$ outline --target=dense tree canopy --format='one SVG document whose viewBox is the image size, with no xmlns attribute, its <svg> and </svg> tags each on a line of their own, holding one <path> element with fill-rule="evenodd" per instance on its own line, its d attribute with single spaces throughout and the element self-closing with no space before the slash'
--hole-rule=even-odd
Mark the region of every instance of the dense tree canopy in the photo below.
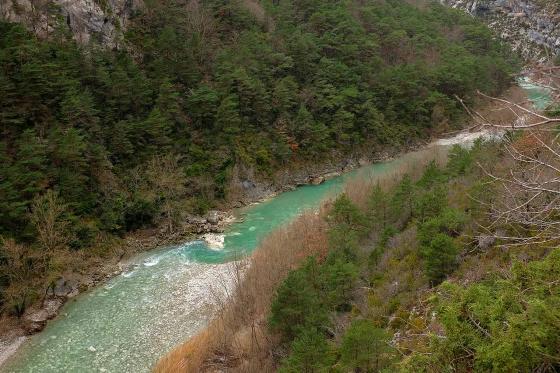
<svg viewBox="0 0 560 373">
<path fill-rule="evenodd" d="M 513 65 L 508 54 L 484 26 L 458 12 L 430 3 L 420 8 L 399 1 L 376 2 L 299 0 L 267 1 L 220 1 L 190 2 L 168 0 L 146 2 L 146 7 L 132 16 L 121 50 L 111 51 L 95 45 L 78 46 L 63 32 L 53 33 L 48 40 L 39 40 L 20 25 L 0 22 L 0 235 L 42 249 L 32 217 L 34 202 L 52 190 L 65 211 L 57 219 L 63 220 L 70 250 L 91 247 L 99 234 L 119 234 L 161 222 L 172 228 L 181 211 L 200 213 L 228 197 L 235 167 L 241 167 L 263 177 L 291 162 L 318 160 L 360 149 L 403 145 L 458 124 L 462 113 L 452 95 L 470 98 L 476 88 L 493 94 L 508 86 Z M 149 181 L 162 178 L 156 171 L 172 174 L 165 185 Z"/>
</svg>

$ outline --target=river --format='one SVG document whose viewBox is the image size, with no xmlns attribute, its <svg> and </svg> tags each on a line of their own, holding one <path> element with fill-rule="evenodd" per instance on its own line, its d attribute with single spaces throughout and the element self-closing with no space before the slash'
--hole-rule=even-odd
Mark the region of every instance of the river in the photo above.
<svg viewBox="0 0 560 373">
<path fill-rule="evenodd" d="M 28 339 L 13 358 L 0 371 L 5 372 L 80 372 L 148 372 L 157 360 L 176 345 L 192 336 L 206 324 L 213 314 L 215 299 L 231 287 L 228 262 L 255 249 L 261 239 L 274 229 L 290 221 L 307 209 L 317 208 L 324 200 L 339 193 L 349 179 L 387 173 L 404 163 L 413 161 L 419 152 L 410 152 L 391 161 L 368 165 L 315 186 L 304 186 L 262 202 L 236 211 L 239 221 L 230 225 L 223 237 L 223 249 L 210 248 L 204 241 L 194 241 L 145 253 L 134 258 L 132 269 L 110 280 L 106 283 L 69 301 L 61 310 L 59 317 L 48 324 L 44 331 Z M 520 83 L 536 106 L 541 109 L 549 99 L 545 90 L 523 79 Z M 468 143 L 479 135 L 468 135 L 435 143 L 420 152 L 433 152 L 435 148 L 445 148 L 454 143 Z"/>
</svg>

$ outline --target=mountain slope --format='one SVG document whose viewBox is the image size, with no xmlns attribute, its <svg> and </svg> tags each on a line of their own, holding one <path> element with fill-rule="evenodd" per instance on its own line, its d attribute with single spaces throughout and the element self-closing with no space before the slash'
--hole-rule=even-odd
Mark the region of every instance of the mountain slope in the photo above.
<svg viewBox="0 0 560 373">
<path fill-rule="evenodd" d="M 0 302 L 3 313 L 21 315 L 27 306 L 43 299 L 45 293 L 63 273 L 87 269 L 89 263 L 126 254 L 121 249 L 122 237 L 139 230 L 168 237 L 193 227 L 185 223 L 191 214 L 203 214 L 210 208 L 230 206 L 254 192 L 260 179 L 273 186 L 275 176 L 302 165 L 325 164 L 350 157 L 374 156 L 384 149 L 400 149 L 436 133 L 460 127 L 466 118 L 454 95 L 459 95 L 471 104 L 476 88 L 495 95 L 511 84 L 511 72 L 516 69 L 515 60 L 482 24 L 462 14 L 434 4 L 420 10 L 401 1 L 377 2 L 350 2 L 298 1 L 264 2 L 213 1 L 148 1 L 136 8 L 132 2 L 88 2 L 99 17 L 123 8 L 127 22 L 116 50 L 95 43 L 77 44 L 64 16 L 84 2 L 44 2 L 42 10 L 54 8 L 46 33 L 33 34 L 20 24 L 0 22 L 0 205 L 1 265 L 16 269 L 16 274 L 2 276 Z M 76 23 L 70 14 L 70 28 Z"/>
</svg>

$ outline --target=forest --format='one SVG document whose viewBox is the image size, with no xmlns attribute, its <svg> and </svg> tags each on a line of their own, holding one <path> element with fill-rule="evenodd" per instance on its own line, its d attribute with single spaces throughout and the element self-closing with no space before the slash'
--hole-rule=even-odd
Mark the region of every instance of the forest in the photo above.
<svg viewBox="0 0 560 373">
<path fill-rule="evenodd" d="M 93 41 L 90 45 L 77 45 L 62 25 L 46 39 L 39 39 L 20 25 L 0 21 L 0 308 L 5 314 L 19 315 L 40 298 L 63 272 L 83 267 L 84 260 L 114 255 L 111 248 L 130 232 L 156 227 L 170 232 L 178 228 L 187 214 L 203 214 L 209 209 L 227 205 L 242 178 L 270 178 L 273 172 L 297 163 L 315 162 L 389 147 L 403 149 L 423 139 L 455 129 L 465 124 L 465 114 L 455 95 L 473 105 L 476 89 L 495 95 L 509 87 L 519 63 L 482 23 L 460 13 L 429 2 L 418 6 L 394 0 L 384 2 L 296 0 L 275 2 L 227 1 L 213 0 L 202 3 L 167 0 L 146 2 L 145 8 L 133 15 L 119 49 L 109 51 Z M 332 262 L 351 276 L 354 270 L 333 256 Z M 441 242 L 426 245 L 446 245 L 450 239 L 438 236 Z M 431 278 L 438 281 L 442 275 L 435 269 Z M 332 298 L 332 307 L 345 304 Z"/>
</svg>

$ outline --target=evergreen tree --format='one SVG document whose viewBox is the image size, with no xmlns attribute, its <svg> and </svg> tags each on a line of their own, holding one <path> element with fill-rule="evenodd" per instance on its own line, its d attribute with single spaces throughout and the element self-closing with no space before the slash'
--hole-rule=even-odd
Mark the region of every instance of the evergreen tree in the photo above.
<svg viewBox="0 0 560 373">
<path fill-rule="evenodd" d="M 352 322 L 343 337 L 340 349 L 342 363 L 348 368 L 358 372 L 379 372 L 388 367 L 393 357 L 393 350 L 389 344 L 390 337 L 386 331 L 376 327 L 370 320 L 359 319 Z"/>
<path fill-rule="evenodd" d="M 317 373 L 328 372 L 331 365 L 334 359 L 329 345 L 324 335 L 320 334 L 315 328 L 308 328 L 303 331 L 299 335 L 291 344 L 291 352 L 289 356 L 283 360 L 279 372 L 286 373 Z"/>
<path fill-rule="evenodd" d="M 276 296 L 271 305 L 271 313 L 269 321 L 272 328 L 278 331 L 288 340 L 292 340 L 303 330 L 311 328 L 318 328 L 327 324 L 327 309 L 321 299 L 318 288 L 319 270 L 318 264 L 314 258 L 309 258 L 306 262 L 304 266 L 297 270 L 292 271 L 278 289 Z"/>
<path fill-rule="evenodd" d="M 430 241 L 427 245 L 422 247 L 421 252 L 425 263 L 426 273 L 432 284 L 439 284 L 456 267 L 457 261 L 458 249 L 453 239 L 449 236 L 442 233 L 437 233 Z"/>
</svg>

